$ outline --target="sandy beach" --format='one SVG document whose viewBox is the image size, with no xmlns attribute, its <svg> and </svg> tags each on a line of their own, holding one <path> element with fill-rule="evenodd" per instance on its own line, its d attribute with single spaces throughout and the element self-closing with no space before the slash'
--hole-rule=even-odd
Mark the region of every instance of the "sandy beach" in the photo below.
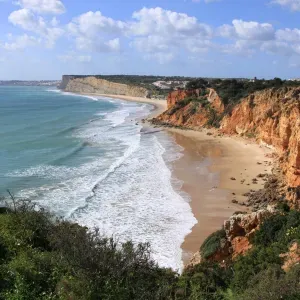
<svg viewBox="0 0 300 300">
<path fill-rule="evenodd" d="M 193 254 L 198 250 L 205 239 L 212 233 L 221 228 L 225 220 L 229 218 L 235 211 L 245 211 L 249 210 L 246 206 L 242 206 L 238 204 L 233 204 L 232 199 L 242 203 L 246 200 L 245 193 L 262 188 L 265 182 L 256 176 L 261 173 L 271 173 L 271 159 L 265 156 L 272 151 L 267 148 L 251 142 L 237 138 L 227 137 L 215 137 L 207 135 L 206 129 L 202 132 L 187 130 L 183 130 L 168 128 L 167 130 L 175 139 L 176 143 L 184 148 L 184 156 L 174 163 L 174 172 L 176 177 L 183 181 L 182 190 L 189 194 L 191 200 L 190 204 L 193 212 L 198 222 L 193 228 L 191 233 L 187 235 L 182 245 L 183 253 L 183 260 L 186 264 Z M 255 185 L 251 179 L 257 178 L 258 182 Z"/>
<path fill-rule="evenodd" d="M 166 100 L 151 99 L 142 97 L 136 97 L 121 95 L 102 94 L 92 93 L 94 94 L 89 94 L 85 93 L 85 95 L 96 96 L 109 98 L 118 99 L 134 102 L 150 104 L 153 105 L 154 108 L 148 118 L 153 118 L 157 116 L 163 112 L 167 109 L 167 104 Z"/>
<path fill-rule="evenodd" d="M 174 176 L 183 182 L 182 190 L 189 195 L 191 208 L 194 215 L 198 222 L 192 229 L 191 233 L 185 237 L 184 243 L 182 244 L 183 254 L 183 260 L 186 264 L 193 254 L 198 251 L 203 241 L 212 233 L 221 228 L 225 220 L 229 218 L 235 211 L 246 211 L 250 209 L 245 206 L 233 203 L 232 199 L 241 203 L 246 200 L 244 194 L 252 190 L 257 190 L 263 187 L 264 183 L 263 179 L 257 177 L 259 173 L 267 174 L 271 173 L 272 166 L 270 158 L 265 156 L 273 151 L 264 146 L 261 146 L 252 141 L 236 137 L 219 136 L 208 134 L 209 130 L 195 131 L 161 127 L 174 138 L 176 143 L 184 148 L 183 157 L 174 162 L 173 166 Z M 148 118 L 152 118 L 162 113 L 167 107 L 167 102 L 163 100 L 159 100 L 119 95 L 90 94 L 94 96 L 106 97 L 150 104 L 155 107 Z M 258 183 L 253 183 L 252 178 L 258 178 Z"/>
</svg>

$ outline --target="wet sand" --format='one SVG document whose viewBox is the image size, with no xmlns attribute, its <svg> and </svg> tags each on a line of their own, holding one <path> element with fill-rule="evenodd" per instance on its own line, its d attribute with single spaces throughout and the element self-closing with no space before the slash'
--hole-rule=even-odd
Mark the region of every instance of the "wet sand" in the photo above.
<svg viewBox="0 0 300 300">
<path fill-rule="evenodd" d="M 153 105 L 154 108 L 148 118 L 153 118 L 157 116 L 163 112 L 167 109 L 167 102 L 166 100 L 152 99 L 140 97 L 136 97 L 121 95 L 102 94 L 94 93 L 84 93 L 84 95 L 96 96 L 100 97 L 118 99 L 134 102 L 150 104 Z"/>
<path fill-rule="evenodd" d="M 242 203 L 246 198 L 243 194 L 251 190 L 257 190 L 264 186 L 264 180 L 257 178 L 259 183 L 255 184 L 251 180 L 261 173 L 271 173 L 270 159 L 264 155 L 271 152 L 268 148 L 241 139 L 229 137 L 218 137 L 208 136 L 206 131 L 201 132 L 169 128 L 167 130 L 175 139 L 176 143 L 184 148 L 184 156 L 174 163 L 174 175 L 183 182 L 182 190 L 189 194 L 191 200 L 190 204 L 193 212 L 198 222 L 193 228 L 191 233 L 187 235 L 182 245 L 183 253 L 183 260 L 186 264 L 193 254 L 198 250 L 205 239 L 212 233 L 221 228 L 224 222 L 236 211 L 248 211 L 247 207 L 232 203 L 233 198 Z M 246 182 L 241 183 L 242 179 Z"/>
</svg>

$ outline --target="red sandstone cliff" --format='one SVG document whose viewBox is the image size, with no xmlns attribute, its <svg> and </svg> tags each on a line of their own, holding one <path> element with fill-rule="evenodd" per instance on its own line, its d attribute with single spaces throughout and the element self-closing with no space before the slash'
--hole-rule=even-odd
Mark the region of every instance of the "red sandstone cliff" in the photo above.
<svg viewBox="0 0 300 300">
<path fill-rule="evenodd" d="M 271 89 L 253 94 L 244 99 L 241 103 L 234 108 L 231 114 L 224 117 L 221 123 L 221 130 L 226 133 L 232 134 L 233 133 L 243 134 L 252 133 L 256 137 L 258 142 L 261 142 L 273 147 L 279 153 L 282 166 L 288 184 L 294 188 L 300 185 L 300 88 L 283 88 L 278 90 Z"/>
<path fill-rule="evenodd" d="M 282 168 L 287 184 L 292 187 L 296 187 L 300 186 L 300 88 L 285 87 L 278 89 L 269 89 L 257 92 L 243 99 L 235 106 L 230 114 L 223 113 L 225 108 L 221 98 L 220 98 L 215 90 L 207 88 L 205 96 L 198 91 L 177 91 L 170 94 L 168 98 L 168 110 L 158 117 L 155 121 L 159 123 L 167 124 L 175 126 L 182 126 L 196 130 L 204 126 L 209 127 L 216 124 L 220 125 L 220 129 L 223 133 L 255 137 L 258 143 L 263 143 L 273 147 L 279 155 Z M 195 97 L 194 101 L 179 102 L 190 96 Z M 205 97 L 206 101 L 202 101 Z"/>
<path fill-rule="evenodd" d="M 167 100 L 168 109 L 170 108 L 180 101 L 181 101 L 188 97 L 198 97 L 200 92 L 199 88 L 194 90 L 179 90 L 169 93 Z"/>
</svg>

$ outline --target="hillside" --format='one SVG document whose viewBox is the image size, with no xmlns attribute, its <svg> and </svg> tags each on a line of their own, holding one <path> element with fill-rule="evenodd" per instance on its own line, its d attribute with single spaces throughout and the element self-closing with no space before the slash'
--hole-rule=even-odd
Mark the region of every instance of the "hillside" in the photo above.
<svg viewBox="0 0 300 300">
<path fill-rule="evenodd" d="M 115 94 L 137 97 L 145 97 L 145 96 L 157 98 L 165 98 L 170 91 L 177 87 L 183 88 L 188 81 L 193 78 L 189 78 L 176 76 L 169 77 L 159 76 L 149 76 L 127 75 L 85 75 L 87 76 L 79 75 L 63 75 L 59 88 L 68 91 L 73 92 Z"/>
<path fill-rule="evenodd" d="M 149 93 L 147 89 L 142 87 L 136 86 L 120 83 L 111 82 L 104 79 L 99 79 L 95 77 L 76 77 L 64 75 L 60 87 L 63 90 L 67 92 L 82 93 L 110 94 L 123 95 L 137 97 L 148 97 Z"/>
<path fill-rule="evenodd" d="M 181 275 L 169 269 L 159 267 L 151 258 L 151 248 L 149 244 L 133 245 L 130 241 L 121 245 L 112 238 L 107 238 L 97 229 L 91 231 L 84 227 L 59 219 L 36 207 L 27 201 L 18 201 L 6 199 L 12 205 L 0 208 L 0 299 L 10 300 L 21 299 L 46 299 L 50 300 L 61 299 L 80 299 L 84 300 L 105 299 L 130 300 L 134 299 L 157 300 L 161 299 L 188 300 L 198 299 L 235 300 L 260 300 L 299 299 L 300 295 L 299 277 L 300 273 L 300 212 L 292 209 L 283 201 L 276 207 L 272 207 L 249 214 L 238 212 L 224 223 L 224 227 L 207 238 L 190 264 Z"/>
</svg>

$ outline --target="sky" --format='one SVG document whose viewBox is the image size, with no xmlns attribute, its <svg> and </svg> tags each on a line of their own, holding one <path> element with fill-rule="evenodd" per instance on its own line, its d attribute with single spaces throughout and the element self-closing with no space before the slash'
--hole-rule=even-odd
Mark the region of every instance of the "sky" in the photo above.
<svg viewBox="0 0 300 300">
<path fill-rule="evenodd" d="M 300 0 L 80 0 L 0 0 L 0 80 L 41 80 L 60 79 L 63 74 L 126 74 L 149 75 L 174 75 L 200 77 L 221 77 L 300 78 Z"/>
</svg>

